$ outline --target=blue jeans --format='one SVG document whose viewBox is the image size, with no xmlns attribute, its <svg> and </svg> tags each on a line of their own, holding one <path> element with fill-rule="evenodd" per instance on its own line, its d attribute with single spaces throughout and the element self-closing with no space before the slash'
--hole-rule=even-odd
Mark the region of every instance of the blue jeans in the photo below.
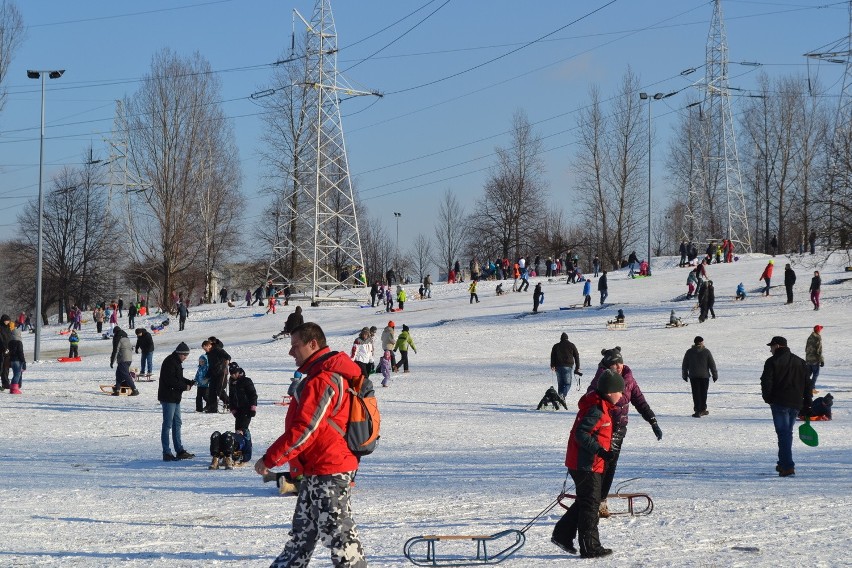
<svg viewBox="0 0 852 568">
<path fill-rule="evenodd" d="M 794 464 L 792 456 L 792 449 L 793 429 L 800 410 L 776 404 L 770 404 L 775 428 L 778 440 L 778 465 L 782 469 L 794 469 Z"/>
<path fill-rule="evenodd" d="M 145 353 L 142 353 L 139 375 L 145 374 L 146 368 L 147 368 L 148 373 L 152 373 L 152 368 L 153 352 L 149 352 Z"/>
<path fill-rule="evenodd" d="M 558 394 L 564 398 L 571 389 L 573 377 L 573 368 L 569 367 L 563 367 L 557 366 L 556 369 L 558 388 L 557 387 Z"/>
<path fill-rule="evenodd" d="M 12 371 L 12 375 L 11 384 L 16 384 L 19 386 L 21 385 L 22 377 L 22 368 L 23 364 L 19 361 L 10 361 L 10 367 Z"/>
<path fill-rule="evenodd" d="M 807 363 L 807 366 L 810 372 L 810 381 L 812 391 L 816 388 L 816 382 L 819 375 L 820 369 L 820 363 Z"/>
<path fill-rule="evenodd" d="M 184 449 L 181 440 L 181 427 L 182 423 L 180 409 L 180 403 L 175 403 L 161 402 L 163 413 L 163 417 L 161 433 L 161 440 L 163 453 L 170 453 L 169 440 L 169 434 L 170 430 L 176 453 L 180 453 Z"/>
</svg>

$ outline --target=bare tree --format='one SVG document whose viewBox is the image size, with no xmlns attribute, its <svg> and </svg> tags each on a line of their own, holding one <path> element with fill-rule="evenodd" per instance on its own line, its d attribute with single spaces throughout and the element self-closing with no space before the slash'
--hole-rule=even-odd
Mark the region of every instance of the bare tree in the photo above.
<svg viewBox="0 0 852 568">
<path fill-rule="evenodd" d="M 220 85 L 208 62 L 198 53 L 184 59 L 165 48 L 153 57 L 150 71 L 137 92 L 124 101 L 128 119 L 128 163 L 135 176 L 151 184 L 147 190 L 135 193 L 134 222 L 136 233 L 132 235 L 136 261 L 156 267 L 152 272 L 159 279 L 159 306 L 170 309 L 170 298 L 175 289 L 176 277 L 196 264 L 199 258 L 208 259 L 204 237 L 213 240 L 226 236 L 219 228 L 228 219 L 225 211 L 211 212 L 205 220 L 218 225 L 206 233 L 199 226 L 199 194 L 213 189 L 224 192 L 238 193 L 239 174 L 233 170 L 236 164 L 232 134 L 220 105 L 221 95 Z M 226 208 L 226 200 L 215 204 Z"/>
<path fill-rule="evenodd" d="M 465 223 L 465 213 L 464 208 L 458 201 L 449 189 L 445 193 L 440 205 L 437 222 L 435 226 L 435 232 L 437 243 L 437 248 L 435 262 L 441 269 L 451 270 L 465 242 L 468 229 Z"/>
<path fill-rule="evenodd" d="M 392 242 L 379 218 L 368 218 L 359 205 L 359 219 L 367 219 L 367 222 L 360 224 L 361 237 L 364 259 L 368 282 L 383 281 L 385 272 L 391 265 L 393 254 L 393 247 L 388 246 L 388 242 Z"/>
<path fill-rule="evenodd" d="M 46 325 L 50 309 L 57 308 L 61 322 L 67 309 L 74 304 L 84 307 L 115 292 L 111 287 L 112 277 L 124 253 L 120 244 L 118 222 L 111 216 L 104 213 L 96 176 L 89 171 L 90 165 L 82 170 L 65 167 L 53 180 L 51 189 L 45 197 L 43 224 L 43 300 L 39 313 Z M 36 263 L 38 234 L 27 230 L 16 244 L 16 256 L 11 260 L 12 270 L 20 277 L 11 280 L 14 298 L 23 305 L 35 305 L 32 296 L 33 268 Z M 38 218 L 38 204 L 31 201 L 19 216 L 18 223 L 24 226 L 36 226 Z"/>
<path fill-rule="evenodd" d="M 586 216 L 595 226 L 604 265 L 617 265 L 628 248 L 638 244 L 645 219 L 643 213 L 645 204 L 644 184 L 647 161 L 647 124 L 641 118 L 641 108 L 635 95 L 639 88 L 639 80 L 628 67 L 614 101 L 610 118 L 605 117 L 598 89 L 594 86 L 590 91 L 591 102 L 580 114 L 580 149 L 575 160 L 578 180 L 578 191 L 586 209 Z"/>
<path fill-rule="evenodd" d="M 417 273 L 421 282 L 429 270 L 434 255 L 432 247 L 432 242 L 430 238 L 421 233 L 415 237 L 413 245 L 408 257 L 412 259 L 414 264 L 414 269 Z"/>
<path fill-rule="evenodd" d="M 25 35 L 25 29 L 22 16 L 15 3 L 11 0 L 0 0 L 0 112 L 5 107 L 6 91 L 3 85 L 12 60 Z"/>
<path fill-rule="evenodd" d="M 524 112 L 519 111 L 514 114 L 511 135 L 511 144 L 507 148 L 498 147 L 495 152 L 497 160 L 485 185 L 484 193 L 470 219 L 473 248 L 487 248 L 487 253 L 478 255 L 486 258 L 498 254 L 502 257 L 516 257 L 531 246 L 537 222 L 536 218 L 546 194 L 541 138 L 534 132 Z"/>
</svg>

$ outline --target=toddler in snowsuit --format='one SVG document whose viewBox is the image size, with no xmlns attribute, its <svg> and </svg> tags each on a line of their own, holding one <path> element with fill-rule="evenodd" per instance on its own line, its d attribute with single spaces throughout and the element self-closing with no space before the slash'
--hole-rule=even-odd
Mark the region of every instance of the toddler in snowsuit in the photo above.
<svg viewBox="0 0 852 568">
<path fill-rule="evenodd" d="M 393 312 L 393 298 L 392 293 L 389 286 L 385 291 L 385 296 L 386 312 Z"/>
<path fill-rule="evenodd" d="M 235 463 L 239 465 L 247 462 L 251 459 L 252 447 L 250 436 L 246 436 L 242 431 L 238 430 L 233 433 L 229 432 L 221 433 L 218 431 L 213 432 L 210 441 L 210 452 L 213 460 L 207 469 L 214 470 L 219 469 L 220 460 L 225 469 L 233 469 Z"/>
<path fill-rule="evenodd" d="M 379 364 L 379 370 L 384 378 L 381 383 L 383 387 L 388 387 L 391 378 L 392 364 L 392 354 L 390 350 L 385 350 Z"/>
<path fill-rule="evenodd" d="M 80 339 L 78 335 L 76 330 L 73 330 L 69 337 L 69 343 L 70 345 L 68 358 L 74 358 L 79 357 L 78 350 Z"/>
<path fill-rule="evenodd" d="M 736 289 L 736 300 L 744 300 L 746 297 L 746 293 L 745 288 L 743 282 L 739 283 Z"/>
</svg>

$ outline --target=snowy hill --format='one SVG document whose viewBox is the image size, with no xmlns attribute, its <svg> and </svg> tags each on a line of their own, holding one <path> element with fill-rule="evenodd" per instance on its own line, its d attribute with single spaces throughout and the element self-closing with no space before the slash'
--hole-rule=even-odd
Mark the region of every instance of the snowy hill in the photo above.
<svg viewBox="0 0 852 568">
<path fill-rule="evenodd" d="M 665 435 L 659 443 L 646 422 L 633 409 L 614 485 L 632 478 L 627 490 L 649 492 L 656 506 L 651 516 L 602 519 L 601 542 L 615 550 L 611 566 L 777 566 L 779 558 L 818 567 L 848 564 L 848 512 L 852 506 L 852 449 L 850 395 L 852 281 L 836 257 L 776 257 L 775 288 L 767 299 L 753 292 L 742 303 L 732 300 L 738 281 L 755 291 L 768 256 L 748 255 L 733 264 L 707 267 L 716 288 L 716 318 L 699 324 L 692 302 L 672 301 L 686 291 L 686 271 L 673 259 L 655 259 L 652 278 L 630 280 L 624 271 L 609 274 L 609 307 L 600 310 L 593 286 L 593 308 L 558 310 L 582 303 L 582 285 L 544 279 L 542 314 L 530 315 L 533 291 L 496 297 L 489 281 L 479 285 L 480 304 L 468 304 L 467 283 L 434 285 L 432 300 L 406 302 L 405 312 L 389 315 L 353 305 L 304 307 L 306 320 L 321 323 L 333 349 L 347 351 L 361 326 L 409 325 L 418 353 L 410 354 L 411 373 L 396 375 L 391 387 L 377 391 L 383 415 L 381 447 L 363 461 L 353 496 L 354 513 L 371 567 L 405 567 L 402 546 L 408 538 L 422 534 L 478 534 L 523 527 L 558 496 L 565 478 L 565 447 L 580 390 L 569 393 L 569 412 L 534 411 L 540 397 L 556 378 L 549 368 L 549 350 L 564 330 L 580 350 L 583 392 L 594 373 L 602 348 L 620 346 Z M 28 364 L 21 396 L 0 395 L 4 483 L 0 487 L 5 533 L 0 542 L 0 564 L 7 566 L 267 566 L 287 539 L 295 498 L 280 497 L 250 469 L 207 471 L 208 438 L 214 430 L 233 430 L 232 416 L 194 413 L 194 390 L 183 398 L 183 441 L 196 459 L 162 463 L 159 438 L 161 417 L 154 383 L 140 383 L 141 397 L 111 397 L 99 393 L 98 385 L 114 382 L 108 359 L 112 343 L 97 338 L 91 323 L 81 333 L 81 364 L 59 364 L 54 358 L 67 354 L 67 341 L 54 326 L 44 330 L 41 362 Z M 261 405 L 251 427 L 257 459 L 282 430 L 285 408 L 274 405 L 286 391 L 294 366 L 287 341 L 270 342 L 292 308 L 264 317 L 263 308 L 209 305 L 192 308 L 185 332 L 171 328 L 155 338 L 155 376 L 164 357 L 182 340 L 193 348 L 184 372 L 191 377 L 202 339 L 216 334 L 257 385 Z M 834 421 L 815 423 L 821 439 L 816 449 L 794 441 L 795 477 L 779 478 L 775 472 L 777 445 L 769 408 L 760 398 L 759 378 L 772 335 L 786 336 L 794 353 L 804 356 L 805 340 L 816 323 L 823 325 L 825 363 L 817 388 L 835 395 Z M 693 419 L 691 394 L 680 373 L 681 357 L 699 333 L 719 365 L 720 380 L 710 386 L 708 417 Z M 564 566 L 568 556 L 550 543 L 550 531 L 562 510 L 557 507 L 526 531 L 527 543 L 504 567 Z M 785 305 L 782 266 L 790 260 L 798 274 L 795 304 Z M 806 292 L 814 269 L 823 271 L 822 310 L 813 311 Z M 628 329 L 609 332 L 604 324 L 620 308 L 626 312 Z M 685 328 L 665 329 L 671 308 L 690 325 Z M 329 566 L 327 551 L 319 546 L 311 566 Z M 28 359 L 32 354 L 32 335 L 24 339 Z M 136 319 L 139 326 L 160 321 L 155 317 Z"/>
</svg>

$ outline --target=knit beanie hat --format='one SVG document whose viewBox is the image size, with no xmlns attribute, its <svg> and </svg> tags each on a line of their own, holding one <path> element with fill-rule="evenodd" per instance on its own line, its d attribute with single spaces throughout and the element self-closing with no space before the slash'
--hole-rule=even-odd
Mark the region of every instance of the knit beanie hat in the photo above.
<svg viewBox="0 0 852 568">
<path fill-rule="evenodd" d="M 607 370 L 599 377 L 597 389 L 598 394 L 603 395 L 623 392 L 625 384 L 622 376 L 614 371 Z"/>
<path fill-rule="evenodd" d="M 621 350 L 620 346 L 616 346 L 615 348 L 611 349 L 603 349 L 601 352 L 603 356 L 600 366 L 605 367 L 609 367 L 614 364 L 623 364 L 623 358 L 621 354 Z"/>
<path fill-rule="evenodd" d="M 176 348 L 174 353 L 183 354 L 188 354 L 190 353 L 190 349 L 186 343 L 184 342 L 180 342 Z"/>
<path fill-rule="evenodd" d="M 567 333 L 563 332 L 560 337 L 560 340 L 565 341 L 569 340 L 568 339 L 568 337 Z"/>
</svg>

